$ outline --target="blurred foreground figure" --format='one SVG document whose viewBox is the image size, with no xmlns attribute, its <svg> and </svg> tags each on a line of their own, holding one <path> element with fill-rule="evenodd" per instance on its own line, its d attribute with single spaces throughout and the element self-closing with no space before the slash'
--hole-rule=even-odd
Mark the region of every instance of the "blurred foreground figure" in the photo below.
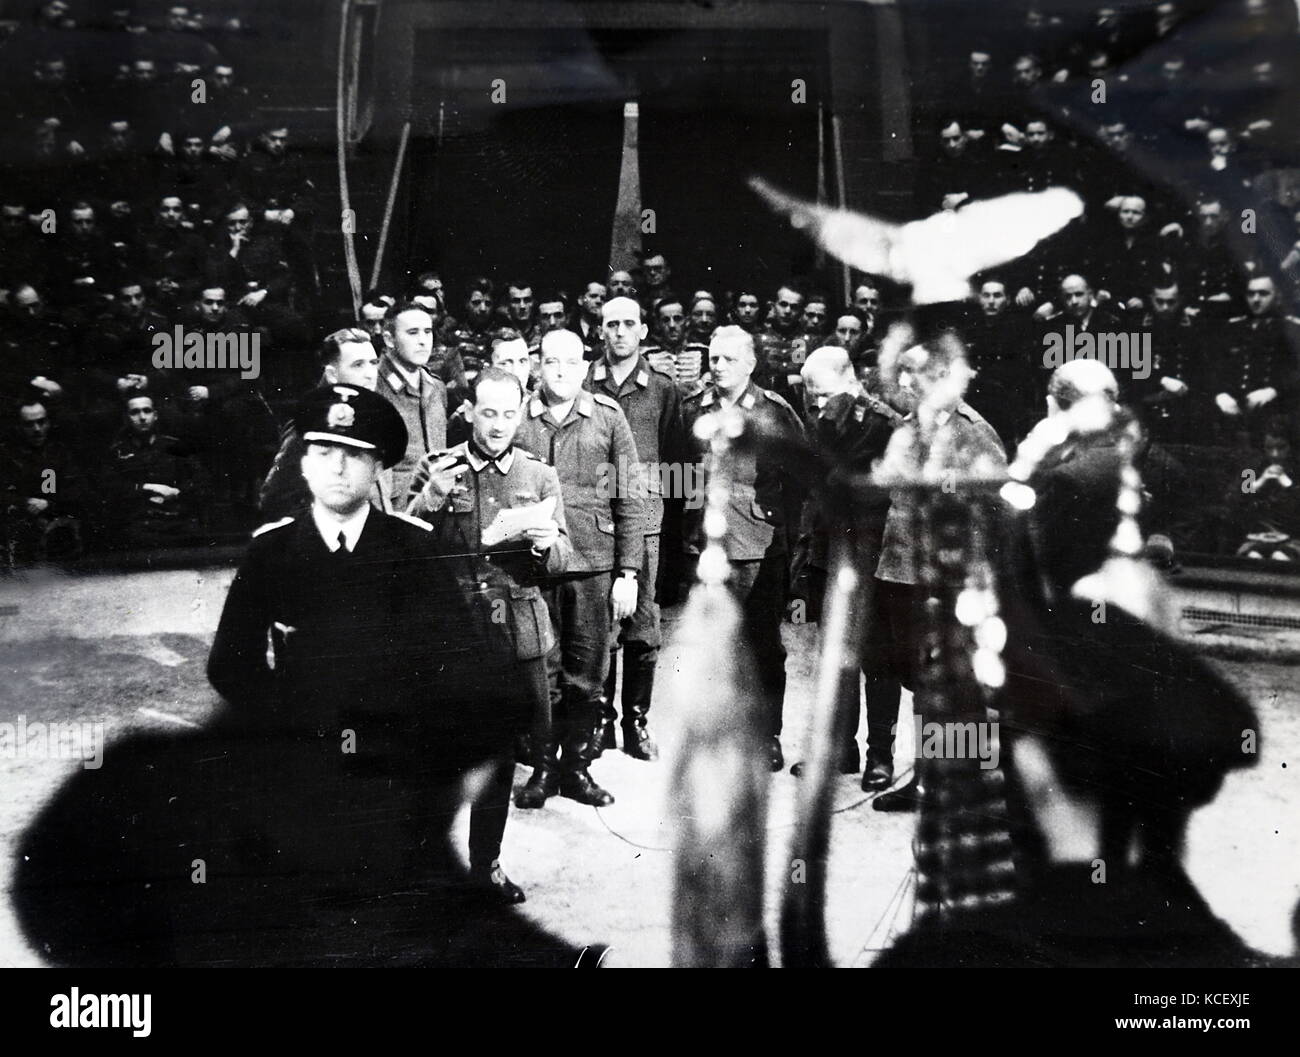
<svg viewBox="0 0 1300 1057">
<path fill-rule="evenodd" d="M 1257 719 L 1246 699 L 1217 672 L 1155 625 L 1156 598 L 1135 588 L 1151 572 L 1130 558 L 1139 550 L 1132 497 L 1138 486 L 1126 437 L 1127 417 L 1114 406 L 1115 379 L 1100 363 L 1080 360 L 1060 368 L 1050 381 L 1049 418 L 1030 434 L 1011 469 L 1011 489 L 998 571 L 999 605 L 1005 624 L 1005 683 L 992 698 L 1000 721 L 1011 874 L 964 877 L 964 899 L 945 899 L 956 878 L 950 866 L 954 850 L 928 837 L 924 788 L 917 862 L 934 903 L 876 965 L 1047 966 L 1220 966 L 1261 964 L 1267 959 L 1246 947 L 1211 911 L 1184 871 L 1180 854 L 1190 811 L 1212 800 L 1229 770 L 1255 763 Z"/>
</svg>

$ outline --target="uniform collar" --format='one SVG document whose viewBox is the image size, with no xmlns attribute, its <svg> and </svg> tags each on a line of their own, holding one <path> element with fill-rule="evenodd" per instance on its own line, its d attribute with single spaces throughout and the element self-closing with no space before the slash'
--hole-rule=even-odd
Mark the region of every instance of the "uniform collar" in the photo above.
<svg viewBox="0 0 1300 1057">
<path fill-rule="evenodd" d="M 466 442 L 465 447 L 469 464 L 475 473 L 479 473 L 490 464 L 495 466 L 502 475 L 508 474 L 515 458 L 515 450 L 513 445 L 494 460 L 489 458 L 472 442 Z"/>
<path fill-rule="evenodd" d="M 564 421 L 567 422 L 575 411 L 583 417 L 591 417 L 594 410 L 594 400 L 591 393 L 586 390 L 580 390 L 574 401 L 569 414 Z M 543 416 L 547 409 L 547 405 L 539 394 L 532 397 L 529 406 L 529 417 L 534 419 Z"/>
<path fill-rule="evenodd" d="M 385 352 L 381 365 L 380 375 L 395 392 L 409 392 L 414 395 L 418 395 L 421 390 L 427 372 L 425 368 L 419 367 L 412 369 L 399 365 L 395 358 L 390 353 Z"/>
<path fill-rule="evenodd" d="M 324 513 L 318 503 L 312 503 L 312 519 L 327 549 L 332 553 L 336 552 L 339 546 L 338 539 L 341 530 L 344 535 L 349 552 L 355 552 L 357 544 L 368 518 L 371 505 L 368 501 L 353 515 L 344 521 L 340 522 Z"/>
<path fill-rule="evenodd" d="M 753 410 L 757 400 L 757 388 L 751 378 L 734 404 L 745 410 Z M 710 385 L 704 392 L 701 402 L 701 406 L 710 406 L 715 403 L 721 403 L 721 393 L 715 385 Z"/>
<path fill-rule="evenodd" d="M 646 388 L 650 382 L 649 369 L 641 352 L 638 351 L 635 365 L 625 380 L 632 380 L 639 388 Z M 606 359 L 603 357 L 592 364 L 591 379 L 597 382 L 603 382 L 607 381 L 613 384 L 613 379 Z"/>
</svg>

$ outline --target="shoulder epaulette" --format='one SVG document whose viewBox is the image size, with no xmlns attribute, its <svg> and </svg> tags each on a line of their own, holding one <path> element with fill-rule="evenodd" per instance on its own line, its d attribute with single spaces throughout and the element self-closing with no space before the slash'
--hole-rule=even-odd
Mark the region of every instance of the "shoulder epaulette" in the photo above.
<svg viewBox="0 0 1300 1057">
<path fill-rule="evenodd" d="M 432 532 L 432 525 L 410 514 L 404 512 L 392 511 L 389 516 L 399 519 L 423 530 L 427 532 Z"/>
<path fill-rule="evenodd" d="M 773 391 L 760 387 L 756 387 L 758 390 L 766 399 L 782 408 L 789 410 L 793 413 L 793 408 L 785 398 Z"/>
<path fill-rule="evenodd" d="M 549 465 L 545 460 L 533 452 L 524 448 L 516 447 L 515 451 L 517 455 L 529 460 L 545 465 Z"/>
<path fill-rule="evenodd" d="M 1292 315 L 1288 315 L 1283 318 L 1287 322 L 1296 325 L 1300 325 L 1300 318 Z"/>
<path fill-rule="evenodd" d="M 649 359 L 643 356 L 643 360 L 647 368 L 651 371 L 660 375 L 670 381 L 675 380 L 672 372 L 659 365 L 650 362 Z M 642 350 L 643 354 L 646 351 Z"/>
<path fill-rule="evenodd" d="M 1245 321 L 1248 318 L 1244 315 L 1239 315 L 1241 316 L 1230 317 L 1228 321 L 1230 323 L 1237 323 Z"/>
<path fill-rule="evenodd" d="M 598 392 L 592 392 L 592 397 L 595 402 L 620 411 L 622 410 L 621 405 L 614 399 L 606 394 Z"/>
<path fill-rule="evenodd" d="M 294 516 L 287 516 L 279 520 L 264 524 L 253 531 L 251 536 L 254 538 L 285 526 L 295 521 Z"/>
<path fill-rule="evenodd" d="M 701 382 L 697 382 L 693 388 L 683 395 L 683 400 L 693 400 L 699 398 L 707 389 L 707 385 Z"/>
</svg>

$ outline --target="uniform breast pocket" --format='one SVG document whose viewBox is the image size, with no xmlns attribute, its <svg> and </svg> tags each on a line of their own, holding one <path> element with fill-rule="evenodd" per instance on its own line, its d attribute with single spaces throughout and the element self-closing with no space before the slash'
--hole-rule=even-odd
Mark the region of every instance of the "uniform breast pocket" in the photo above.
<svg viewBox="0 0 1300 1057">
<path fill-rule="evenodd" d="M 464 515 L 472 513 L 474 509 L 474 498 L 472 494 L 467 491 L 462 493 L 453 493 L 450 500 L 450 510 L 453 514 Z"/>
<path fill-rule="evenodd" d="M 548 610 L 539 590 L 535 587 L 520 587 L 516 585 L 510 589 L 512 612 L 512 648 L 515 655 L 525 659 L 543 656 L 553 647 L 554 641 Z"/>
</svg>

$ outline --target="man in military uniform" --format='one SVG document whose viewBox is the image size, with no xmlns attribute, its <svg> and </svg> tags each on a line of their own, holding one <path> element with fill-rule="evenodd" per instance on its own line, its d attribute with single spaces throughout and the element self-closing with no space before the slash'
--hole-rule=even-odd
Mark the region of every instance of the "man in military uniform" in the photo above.
<svg viewBox="0 0 1300 1057">
<path fill-rule="evenodd" d="M 683 471 L 686 464 L 679 393 L 671 378 L 651 368 L 640 353 L 640 342 L 647 332 L 638 303 L 628 298 L 615 298 L 602 307 L 605 357 L 591 365 L 585 387 L 618 401 L 630 425 L 640 461 L 640 479 L 646 488 L 645 555 L 639 573 L 639 586 L 636 609 L 616 630 L 611 646 L 609 672 L 605 682 L 602 730 L 597 749 L 616 748 L 614 728 L 618 646 L 623 644 L 625 660 L 622 685 L 624 753 L 641 760 L 657 760 L 658 751 L 647 725 L 660 643 L 660 614 L 655 594 L 660 558 L 660 539 L 664 513 L 664 466 Z M 677 474 L 676 479 L 683 491 L 694 483 Z"/>
<path fill-rule="evenodd" d="M 703 371 L 708 347 L 696 341 L 688 340 L 684 307 L 680 299 L 670 295 L 654 303 L 651 316 L 656 332 L 656 343 L 642 350 L 642 354 L 650 365 L 673 378 L 683 392 L 688 391 L 696 385 Z"/>
<path fill-rule="evenodd" d="M 609 295 L 604 284 L 594 281 L 586 284 L 584 292 L 578 299 L 577 304 L 578 309 L 572 328 L 583 341 L 588 359 L 593 360 L 599 359 L 604 350 L 601 310 Z"/>
<path fill-rule="evenodd" d="M 173 421 L 178 437 L 201 448 L 203 460 L 219 492 L 240 507 L 253 505 L 258 486 L 277 446 L 278 425 L 264 398 L 262 379 L 243 378 L 241 373 L 222 366 L 184 366 L 178 361 L 160 371 L 161 382 L 177 395 Z M 232 298 L 228 289 L 219 284 L 208 284 L 199 289 L 192 307 L 178 320 L 187 332 L 202 334 L 209 343 L 212 337 L 255 331 L 243 309 L 229 306 Z"/>
<path fill-rule="evenodd" d="M 264 517 L 275 519 L 288 515 L 298 515 L 311 507 L 311 495 L 301 472 L 301 461 L 306 444 L 290 422 L 282 432 L 281 445 L 259 492 L 259 509 Z M 337 330 L 325 338 L 321 346 L 322 374 L 319 388 L 345 384 L 374 391 L 378 382 L 379 355 L 368 332 L 358 327 Z M 381 468 L 371 495 L 372 506 L 387 513 L 392 513 L 392 470 Z"/>
<path fill-rule="evenodd" d="M 882 734 L 890 730 L 888 740 L 871 747 L 871 765 L 864 771 L 863 790 L 882 789 L 893 782 L 893 728 L 900 703 L 900 684 L 914 689 L 918 653 L 917 598 L 918 573 L 913 552 L 911 504 L 915 499 L 896 490 L 889 506 L 874 581 L 873 619 L 870 624 L 863 666 L 877 682 L 879 709 L 874 717 L 869 706 L 868 723 Z M 1006 452 L 996 431 L 976 410 L 959 398 L 935 414 L 939 426 L 951 430 L 952 451 L 964 466 L 980 464 L 988 474 L 1006 471 Z M 930 373 L 929 386 L 938 386 L 952 365 L 920 344 L 904 353 L 910 378 Z M 921 397 L 910 380 L 889 391 L 890 402 L 909 411 L 897 428 L 910 434 L 917 429 L 916 410 Z M 916 777 L 905 786 L 875 798 L 873 811 L 912 811 L 917 808 Z"/>
<path fill-rule="evenodd" d="M 1207 392 L 1206 369 L 1214 370 L 1213 364 L 1206 364 L 1205 325 L 1197 313 L 1187 313 L 1181 286 L 1175 276 L 1160 276 L 1151 284 L 1146 301 L 1148 308 L 1141 321 L 1142 331 L 1151 335 L 1152 360 L 1150 378 L 1132 383 L 1133 406 L 1142 417 L 1144 426 L 1153 439 L 1165 443 L 1179 443 L 1192 436 L 1193 416 L 1213 416 L 1213 392 Z"/>
<path fill-rule="evenodd" d="M 136 258 L 147 276 L 152 282 L 167 275 L 185 285 L 202 278 L 207 248 L 202 237 L 195 231 L 184 226 L 185 207 L 180 195 L 167 194 L 158 199 L 159 205 L 152 224 L 140 235 Z"/>
<path fill-rule="evenodd" d="M 488 365 L 515 375 L 527 396 L 532 387 L 532 358 L 527 344 L 517 331 L 502 327 L 492 336 Z M 448 417 L 447 438 L 450 447 L 469 439 L 472 432 L 473 400 L 467 399 Z"/>
<path fill-rule="evenodd" d="M 1005 281 L 989 276 L 980 283 L 978 291 L 978 312 L 967 320 L 961 331 L 969 362 L 976 372 L 966 393 L 967 401 L 986 418 L 1009 448 L 1022 439 L 1036 419 L 1041 405 L 1033 402 L 1033 391 L 1026 381 L 1041 373 L 1041 345 L 1035 348 L 1033 326 L 1026 312 L 1012 301 Z"/>
<path fill-rule="evenodd" d="M 693 341 L 707 344 L 718 324 L 717 304 L 712 297 L 697 295 L 693 301 L 690 313 L 687 332 L 688 338 Z"/>
<path fill-rule="evenodd" d="M 294 424 L 305 444 L 301 466 L 314 501 L 307 515 L 264 525 L 257 533 L 230 589 L 208 661 L 208 678 L 233 709 L 233 723 L 286 750 L 274 756 L 303 781 L 283 784 L 306 817 L 293 823 L 296 848 L 353 877 L 403 854 L 370 836 L 370 827 L 386 828 L 407 817 L 422 826 L 429 817 L 391 802 L 389 788 L 419 791 L 424 775 L 451 774 L 505 749 L 514 723 L 507 680 L 481 663 L 481 653 L 492 647 L 491 628 L 475 619 L 456 571 L 457 557 L 441 558 L 426 525 L 404 515 L 389 516 L 373 509 L 368 498 L 381 467 L 395 465 L 407 447 L 401 416 L 382 397 L 355 386 L 336 385 L 315 392 L 298 407 Z M 496 862 L 470 852 L 475 883 L 494 895 L 512 889 Z M 397 864 L 402 874 L 423 868 L 417 859 Z M 404 834 L 414 850 L 423 834 Z M 274 648 L 274 667 L 267 660 L 268 639 Z M 283 805 L 267 805 L 268 812 L 283 812 Z"/>
<path fill-rule="evenodd" d="M 644 281 L 639 295 L 643 308 L 651 308 L 656 302 L 669 295 L 669 282 L 672 270 L 665 256 L 661 253 L 655 253 L 642 258 L 641 271 Z"/>
<path fill-rule="evenodd" d="M 1300 319 L 1284 314 L 1279 303 L 1277 281 L 1270 275 L 1257 275 L 1249 280 L 1246 293 L 1247 315 L 1230 318 L 1224 332 L 1226 348 L 1215 368 L 1214 400 L 1225 424 L 1224 430 L 1232 434 L 1250 434 L 1258 431 L 1260 421 L 1267 415 L 1292 413 L 1297 392 L 1297 356 L 1300 352 Z"/>
<path fill-rule="evenodd" d="M 755 335 L 755 350 L 759 365 L 755 373 L 758 384 L 777 393 L 792 403 L 795 398 L 795 389 L 799 383 L 799 372 L 808 352 L 807 340 L 800 331 L 804 298 L 803 294 L 790 285 L 786 284 L 779 287 L 771 304 L 767 320 Z"/>
<path fill-rule="evenodd" d="M 507 617 L 513 657 L 499 659 L 512 667 L 529 700 L 533 725 L 533 746 L 539 770 L 550 732 L 549 655 L 556 641 L 538 581 L 565 572 L 573 556 L 556 472 L 513 443 L 523 415 L 523 390 L 516 376 L 488 367 L 473 383 L 472 438 L 447 450 L 429 453 L 420 461 L 413 475 L 408 513 L 433 524 L 435 538 L 444 552 L 467 555 L 470 586 L 492 610 L 492 618 Z M 471 816 L 471 858 L 495 862 L 508 814 L 514 759 L 502 754 Z M 542 512 L 524 536 L 493 540 L 493 522 L 503 510 L 551 502 L 554 513 Z M 523 891 L 505 880 L 503 892 L 511 901 L 523 901 Z"/>
<path fill-rule="evenodd" d="M 80 521 L 88 497 L 81 470 L 82 460 L 71 445 L 62 440 L 53 425 L 46 401 L 34 393 L 17 401 L 17 433 L 12 443 L 0 446 L 0 545 L 4 546 L 0 561 L 6 562 L 75 557 L 81 552 Z"/>
<path fill-rule="evenodd" d="M 856 375 L 848 350 L 832 346 L 815 349 L 802 368 L 805 399 L 816 443 L 833 465 L 835 475 L 866 474 L 883 454 L 902 416 L 885 402 L 866 392 Z M 890 753 L 900 694 L 897 674 L 872 670 L 864 655 L 862 669 L 868 720 L 867 764 L 863 781 L 864 791 L 885 787 L 893 771 Z M 804 583 L 811 612 L 819 618 L 830 554 L 832 525 L 829 511 L 820 503 L 811 503 L 808 519 L 810 526 Z M 839 528 L 853 533 L 869 569 L 879 558 L 890 501 L 877 498 Z M 851 699 L 850 720 L 845 726 L 838 757 L 839 773 L 857 773 L 860 757 L 856 741 L 859 719 L 857 677 L 844 690 Z M 802 764 L 796 762 L 790 770 L 796 777 L 802 773 Z"/>
<path fill-rule="evenodd" d="M 532 347 L 538 340 L 536 306 L 532 284 L 524 281 L 514 281 L 508 283 L 497 309 L 498 324 L 511 327 L 519 331 Z"/>
<path fill-rule="evenodd" d="M 471 377 L 489 362 L 492 335 L 494 331 L 493 308 L 494 287 L 490 279 L 480 277 L 470 282 L 463 305 L 463 318 L 445 333 L 444 338 L 447 344 L 458 351 L 467 376 Z"/>
<path fill-rule="evenodd" d="M 609 297 L 630 297 L 635 299 L 637 295 L 637 287 L 636 282 L 631 272 L 625 269 L 610 270 L 609 279 L 607 284 Z"/>
<path fill-rule="evenodd" d="M 406 452 L 393 469 L 391 500 L 398 509 L 405 503 L 415 465 L 426 453 L 446 447 L 447 411 L 447 388 L 427 367 L 433 350 L 435 324 L 430 311 L 418 305 L 407 303 L 394 305 L 386 315 L 384 333 L 386 349 L 380 361 L 377 391 L 397 409 L 406 427 L 408 440 Z"/>
<path fill-rule="evenodd" d="M 742 288 L 733 292 L 731 299 L 731 308 L 729 322 L 738 326 L 750 333 L 755 333 L 760 327 L 760 318 L 762 310 L 761 298 L 757 292 L 751 289 Z"/>
<path fill-rule="evenodd" d="M 558 291 L 552 291 L 543 294 L 537 306 L 537 321 L 536 338 L 538 342 L 546 333 L 568 328 L 570 308 L 567 296 Z"/>
<path fill-rule="evenodd" d="M 814 293 L 808 297 L 804 304 L 799 323 L 799 330 L 805 342 L 805 353 L 819 347 L 827 336 L 828 324 L 828 301 L 825 295 Z"/>
<path fill-rule="evenodd" d="M 773 458 L 737 453 L 732 455 L 725 547 L 731 570 L 729 585 L 739 603 L 767 709 L 770 767 L 775 771 L 785 767 L 780 741 L 786 676 L 784 665 L 786 654 L 780 634 L 786 598 L 788 575 L 787 526 L 796 521 L 806 488 L 783 464 Z M 694 437 L 694 424 L 705 415 L 733 409 L 765 431 L 802 435 L 804 430 L 797 414 L 782 397 L 753 383 L 756 362 L 754 337 L 736 325 L 717 329 L 708 350 L 711 382 L 688 395 L 682 405 L 688 436 Z M 702 529 L 702 511 L 694 511 L 692 539 L 696 552 Z M 698 462 L 705 464 L 708 443 L 696 438 Z"/>
<path fill-rule="evenodd" d="M 202 472 L 195 457 L 176 439 L 158 430 L 158 412 L 154 398 L 145 392 L 124 397 L 126 425 L 108 447 L 108 458 L 102 480 L 107 513 L 118 540 L 131 546 L 152 547 L 197 541 L 206 499 Z"/>
<path fill-rule="evenodd" d="M 620 622 L 636 612 L 639 588 L 652 592 L 653 586 L 637 584 L 644 560 L 646 522 L 634 435 L 618 402 L 603 393 L 590 393 L 581 387 L 588 371 L 580 339 L 570 331 L 554 331 L 543 338 L 539 389 L 529 402 L 516 442 L 555 467 L 563 492 L 574 556 L 565 577 L 547 587 L 547 600 L 562 660 L 551 674 L 557 721 L 539 752 L 539 764 L 516 802 L 522 807 L 538 807 L 557 792 L 591 806 L 608 806 L 614 797 L 592 780 L 587 767 L 596 756 L 602 713 L 601 696 L 608 668 L 611 621 Z M 562 743 L 563 757 L 555 757 Z"/>
</svg>

